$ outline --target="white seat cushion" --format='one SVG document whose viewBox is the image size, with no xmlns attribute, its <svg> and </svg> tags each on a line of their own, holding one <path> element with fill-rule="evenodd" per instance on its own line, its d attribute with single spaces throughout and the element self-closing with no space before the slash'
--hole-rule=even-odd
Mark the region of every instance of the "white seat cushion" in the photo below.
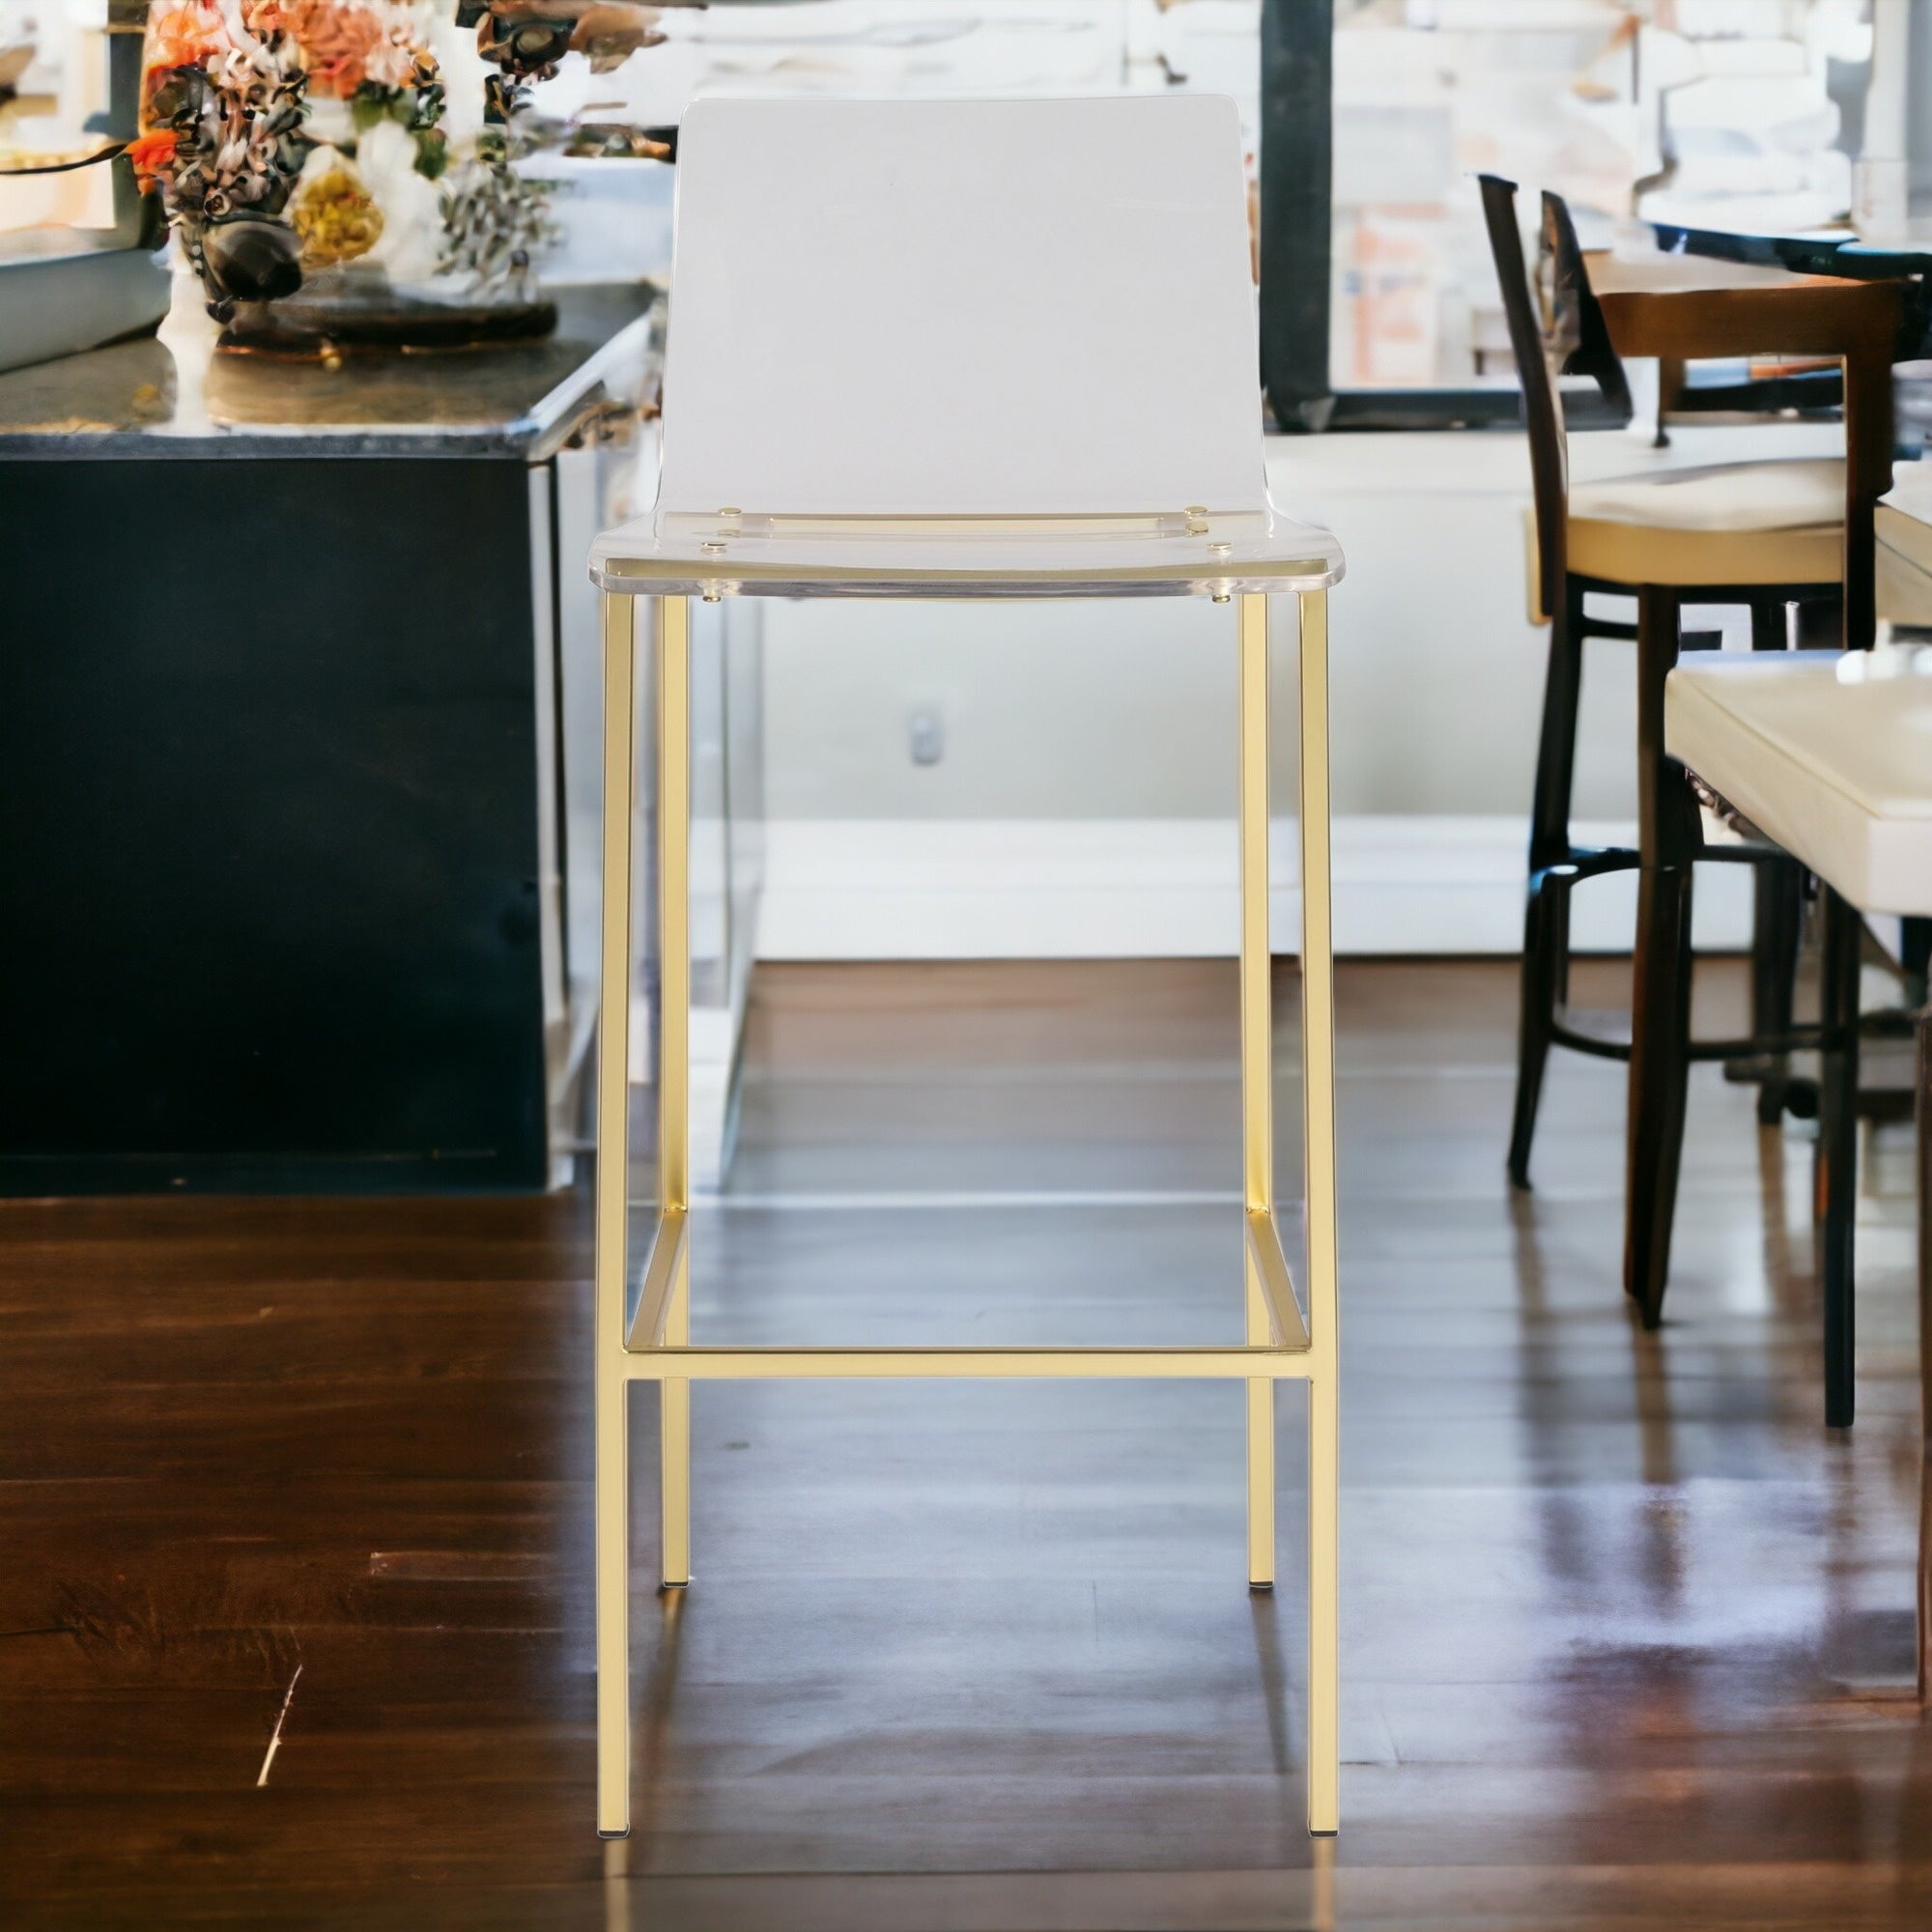
<svg viewBox="0 0 1932 1932">
<path fill-rule="evenodd" d="M 1876 514 L 1876 570 L 1879 617 L 1897 623 L 1932 627 L 1932 476 L 1918 473 L 1932 469 L 1932 465 L 1899 465 L 1900 483 L 1879 502 Z"/>
<path fill-rule="evenodd" d="M 1838 654 L 1804 652 L 1729 658 L 1713 656 L 1674 668 L 1665 685 L 1665 749 L 1763 831 L 1863 911 L 1895 915 L 1932 915 L 1932 676 L 1914 675 L 1848 684 L 1838 682 Z"/>
<path fill-rule="evenodd" d="M 1686 531 L 1765 531 L 1842 525 L 1846 504 L 1846 475 L 1842 459 L 1750 463 L 1665 471 L 1572 486 L 1569 501 L 1571 517 Z"/>
<path fill-rule="evenodd" d="M 1567 530 L 1570 568 L 1577 575 L 1607 582 L 1695 587 L 1824 584 L 1841 578 L 1846 479 L 1842 460 L 1823 460 L 1755 463 L 1658 472 L 1577 485 L 1570 491 Z"/>
</svg>

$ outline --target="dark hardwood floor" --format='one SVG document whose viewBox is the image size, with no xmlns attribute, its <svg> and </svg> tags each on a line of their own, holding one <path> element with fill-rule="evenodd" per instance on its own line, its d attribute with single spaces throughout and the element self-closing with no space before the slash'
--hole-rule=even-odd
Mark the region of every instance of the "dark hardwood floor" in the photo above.
<svg viewBox="0 0 1932 1932">
<path fill-rule="evenodd" d="M 1503 962 L 1343 966 L 1344 1833 L 1319 1848 L 1301 1832 L 1300 1393 L 1282 1394 L 1282 1587 L 1252 1598 L 1243 1584 L 1239 1391 L 1205 1384 L 709 1384 L 696 1392 L 694 1587 L 656 1595 L 652 1394 L 635 1396 L 636 1833 L 608 1847 L 592 1832 L 587 1200 L 0 1203 L 0 1926 L 841 1932 L 874 1928 L 1897 1928 L 1932 1925 L 1932 1730 L 1911 1688 L 1919 1438 L 1909 1131 L 1888 1127 L 1870 1145 L 1861 1220 L 1859 1424 L 1848 1439 L 1825 1433 L 1804 1130 L 1759 1132 L 1749 1092 L 1696 1070 L 1669 1319 L 1645 1337 L 1620 1291 L 1623 1069 L 1559 1056 L 1526 1200 L 1504 1186 L 1515 983 Z M 732 1187 L 695 1215 L 696 1326 L 727 1339 L 1238 1339 L 1240 1317 L 1234 971 L 1198 963 L 760 969 Z M 1291 1026 L 1282 1052 L 1283 1172 L 1297 1168 Z M 1698 989 L 1713 1018 L 1742 996 L 1737 969 L 1712 966 Z M 1583 968 L 1613 1005 L 1619 967 Z"/>
</svg>

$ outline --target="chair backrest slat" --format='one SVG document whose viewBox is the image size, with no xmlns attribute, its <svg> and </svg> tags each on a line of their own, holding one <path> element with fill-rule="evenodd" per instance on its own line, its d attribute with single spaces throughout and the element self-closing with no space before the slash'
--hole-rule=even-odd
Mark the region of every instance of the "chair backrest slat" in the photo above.
<svg viewBox="0 0 1932 1932">
<path fill-rule="evenodd" d="M 1516 212 L 1517 184 L 1485 174 L 1478 178 L 1487 230 L 1500 288 L 1513 355 L 1519 372 L 1531 465 L 1533 500 L 1537 533 L 1540 596 L 1545 616 L 1560 608 L 1567 563 L 1567 445 L 1557 376 L 1576 344 L 1564 326 L 1577 327 L 1577 310 L 1552 301 L 1547 311 L 1530 280 Z"/>
<path fill-rule="evenodd" d="M 1237 115 L 1229 99 L 1179 96 L 1079 100 L 881 101 L 709 99 L 696 102 L 680 128 L 675 244 L 667 354 L 661 514 L 841 516 L 1052 516 L 1260 510 L 1265 506 L 1257 329 Z"/>
<path fill-rule="evenodd" d="M 1627 422 L 1634 412 L 1626 372 L 1611 341 L 1604 313 L 1591 286 L 1586 266 L 1568 203 L 1560 195 L 1546 189 L 1542 196 L 1543 220 L 1539 270 L 1547 278 L 1551 301 L 1573 307 L 1576 324 L 1565 331 L 1576 340 L 1559 373 L 1587 376 L 1595 381 L 1605 403 Z"/>
</svg>

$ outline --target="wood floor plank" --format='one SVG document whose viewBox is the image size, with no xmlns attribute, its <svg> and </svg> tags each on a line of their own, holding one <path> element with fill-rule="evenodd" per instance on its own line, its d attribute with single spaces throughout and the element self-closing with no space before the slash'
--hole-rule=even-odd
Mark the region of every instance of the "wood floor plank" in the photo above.
<svg viewBox="0 0 1932 1932">
<path fill-rule="evenodd" d="M 1501 1175 L 1515 1035 L 1512 972 L 1495 962 L 1369 962 L 1340 970 L 1344 1349 L 1344 1835 L 1322 1849 L 1301 1832 L 1300 1391 L 1281 1398 L 1282 1584 L 1270 1598 L 1245 1590 L 1239 1392 L 1208 1384 L 733 1384 L 696 1390 L 693 1588 L 656 1593 L 654 1392 L 633 1397 L 636 1834 L 607 1847 L 593 1836 L 587 1196 L 443 1201 L 110 1200 L 0 1203 L 0 1918 L 21 1932 L 142 1926 L 695 1932 L 1322 1927 L 1582 1932 L 1654 1926 L 1869 1932 L 1932 1924 L 1932 1728 L 1910 1692 L 1919 1453 L 1909 1135 L 1881 1129 L 1860 1205 L 1860 1423 L 1848 1440 L 1825 1433 L 1805 1131 L 1760 1132 L 1748 1092 L 1696 1070 L 1669 1320 L 1643 1335 L 1621 1294 L 1622 1069 L 1557 1057 L 1529 1197 L 1511 1198 Z M 1233 1339 L 1240 1323 L 1234 971 L 1196 962 L 760 969 L 732 1187 L 693 1212 L 696 1327 L 726 1340 Z M 1281 966 L 1281 1176 L 1296 1174 L 1292 963 Z M 1700 1024 L 1739 1025 L 1744 977 L 1721 963 L 1700 974 Z M 1587 961 L 1577 999 L 1612 1006 L 1628 965 Z"/>
</svg>

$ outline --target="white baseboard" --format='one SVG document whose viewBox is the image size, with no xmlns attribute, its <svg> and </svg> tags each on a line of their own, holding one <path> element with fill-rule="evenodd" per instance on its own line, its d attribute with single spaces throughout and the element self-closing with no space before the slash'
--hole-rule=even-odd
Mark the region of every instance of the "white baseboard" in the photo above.
<svg viewBox="0 0 1932 1932">
<path fill-rule="evenodd" d="M 1190 819 L 894 821 L 792 819 L 769 822 L 758 956 L 780 960 L 1232 956 L 1237 944 L 1236 852 L 1233 821 Z M 1333 828 L 1336 949 L 1350 954 L 1474 954 L 1518 952 L 1521 939 L 1525 826 L 1516 817 L 1416 815 L 1338 817 Z M 1573 903 L 1573 943 L 1579 951 L 1629 952 L 1634 923 L 1634 879 L 1627 872 L 1581 888 Z M 1749 868 L 1732 866 L 1699 870 L 1696 943 L 1707 950 L 1738 950 L 1749 943 Z M 1277 951 L 1293 954 L 1298 942 L 1299 894 L 1294 821 L 1274 825 L 1271 923 Z M 1633 825 L 1577 824 L 1579 840 L 1634 843 Z"/>
</svg>

